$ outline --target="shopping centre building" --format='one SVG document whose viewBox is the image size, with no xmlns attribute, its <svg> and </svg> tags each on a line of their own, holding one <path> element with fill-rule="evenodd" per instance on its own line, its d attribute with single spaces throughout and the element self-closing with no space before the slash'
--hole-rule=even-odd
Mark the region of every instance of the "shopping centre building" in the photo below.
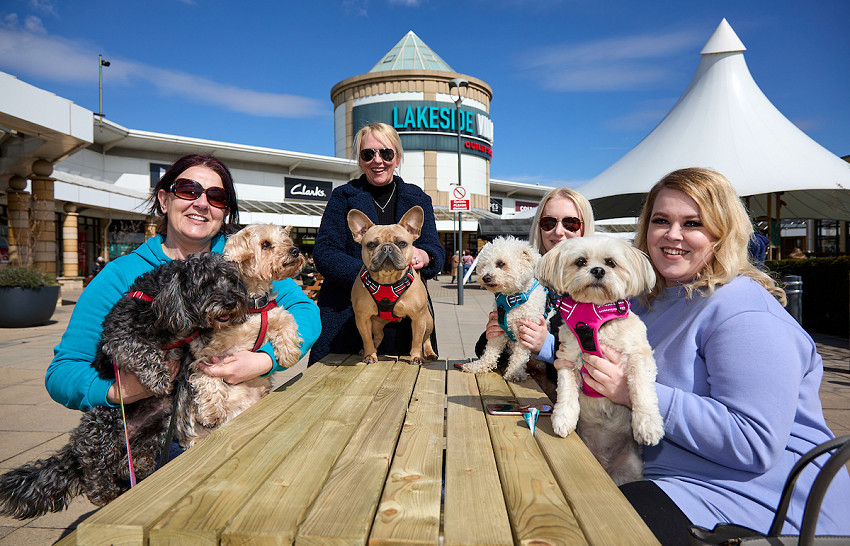
<svg viewBox="0 0 850 546">
<path fill-rule="evenodd" d="M 350 159 L 354 133 L 367 123 L 390 123 L 400 134 L 405 154 L 399 173 L 405 181 L 419 186 L 432 198 L 440 237 L 449 253 L 456 249 L 457 213 L 451 211 L 459 174 L 470 208 L 462 213 L 463 249 L 478 249 L 477 220 L 484 218 L 509 218 L 517 212 L 535 207 L 550 187 L 490 179 L 490 163 L 494 152 L 494 123 L 489 114 L 493 91 L 485 81 L 457 73 L 411 31 L 367 73 L 339 81 L 331 90 L 334 113 L 334 157 L 129 129 L 54 94 L 21 81 L 13 75 L 0 72 L 0 211 L 0 262 L 26 262 L 29 249 L 37 267 L 56 274 L 67 284 L 79 282 L 89 273 L 98 255 L 111 259 L 132 250 L 153 232 L 147 223 L 150 189 L 173 161 L 189 153 L 212 154 L 226 163 L 233 173 L 243 224 L 262 222 L 294 226 L 293 236 L 304 251 L 309 253 L 325 206 L 333 189 L 360 175 L 357 163 Z M 460 173 L 458 167 L 458 138 L 462 157 Z M 450 90 L 450 82 L 460 80 L 460 86 Z M 463 96 L 458 113 L 457 94 Z"/>
</svg>

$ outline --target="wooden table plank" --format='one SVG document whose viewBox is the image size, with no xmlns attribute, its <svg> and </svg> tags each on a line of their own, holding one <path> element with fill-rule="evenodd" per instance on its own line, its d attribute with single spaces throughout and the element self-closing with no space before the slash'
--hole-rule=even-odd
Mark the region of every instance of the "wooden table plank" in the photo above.
<svg viewBox="0 0 850 546">
<path fill-rule="evenodd" d="M 509 545 L 513 544 L 510 524 L 501 488 L 486 421 L 479 396 L 475 375 L 454 369 L 450 366 L 447 375 L 447 425 L 444 524 L 444 545 L 455 545 L 488 544 Z"/>
<path fill-rule="evenodd" d="M 370 530 L 380 496 L 399 436 L 404 417 L 420 367 L 399 360 L 393 367 L 364 416 L 357 430 L 341 455 L 303 522 L 296 537 L 296 544 L 365 544 Z M 380 362 L 369 366 L 387 365 Z"/>
<path fill-rule="evenodd" d="M 440 524 L 446 395 L 445 390 L 446 366 L 445 360 L 422 366 L 407 413 L 389 474 L 373 525 L 369 545 L 392 544 L 435 544 L 439 542 Z"/>
<path fill-rule="evenodd" d="M 304 395 L 335 367 L 317 364 L 316 372 L 287 388 L 288 396 L 267 396 L 247 412 L 238 416 L 226 426 L 216 431 L 201 442 L 141 482 L 144 486 L 132 489 L 96 512 L 78 526 L 77 533 L 78 541 L 82 544 L 144 544 L 147 538 L 147 532 L 163 515 L 226 462 L 229 457 L 270 424 L 267 416 L 281 413 L 295 400 Z"/>
<path fill-rule="evenodd" d="M 293 402 L 279 415 L 266 413 L 267 418 L 273 422 L 259 433 L 206 480 L 195 487 L 191 495 L 186 497 L 163 517 L 150 531 L 150 545 L 184 542 L 218 544 L 221 531 L 262 484 L 266 482 L 268 475 L 285 460 L 292 449 L 301 444 L 313 424 L 320 419 L 345 389 L 367 366 L 338 366 L 321 381 L 317 382 L 310 391 Z M 273 393 L 268 396 L 286 397 L 286 393 Z"/>
<path fill-rule="evenodd" d="M 523 417 L 515 416 L 486 414 L 501 482 L 516 542 L 524 544 L 585 544 L 586 540 L 567 501 Z M 493 373 L 477 375 L 482 400 L 495 398 L 512 399 L 513 394 L 504 380 L 499 375 Z"/>
<path fill-rule="evenodd" d="M 314 424 L 298 445 L 292 450 L 286 460 L 276 468 L 264 481 L 253 497 L 244 505 L 222 534 L 222 544 L 289 544 L 294 541 L 297 529 L 331 471 L 334 464 L 349 441 L 378 389 L 384 382 L 392 366 L 386 365 L 363 365 L 363 370 L 331 407 L 324 412 L 321 421 Z"/>
<path fill-rule="evenodd" d="M 618 545 L 658 544 L 657 540 L 575 432 L 566 438 L 561 438 L 554 433 L 550 418 L 542 418 L 538 420 L 535 437 L 567 499 L 586 537 L 591 544 Z M 519 402 L 525 404 L 550 403 L 548 398 L 541 392 L 532 379 L 522 383 L 511 383 L 510 387 Z M 613 512 L 618 517 L 610 517 Z"/>
</svg>

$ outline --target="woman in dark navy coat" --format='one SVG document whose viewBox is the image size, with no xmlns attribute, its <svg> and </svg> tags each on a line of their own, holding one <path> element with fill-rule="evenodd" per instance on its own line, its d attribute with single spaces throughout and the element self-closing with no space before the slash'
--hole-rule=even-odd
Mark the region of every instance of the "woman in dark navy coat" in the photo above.
<svg viewBox="0 0 850 546">
<path fill-rule="evenodd" d="M 363 175 L 334 190 L 327 204 L 318 232 L 313 255 L 316 267 L 324 279 L 318 299 L 322 325 L 321 335 L 312 348 L 308 364 L 314 363 L 330 353 L 357 354 L 362 348 L 362 342 L 356 326 L 350 299 L 352 286 L 363 264 L 360 245 L 354 241 L 347 223 L 347 213 L 356 208 L 364 213 L 376 224 L 386 225 L 398 222 L 409 209 L 418 205 L 424 210 L 425 220 L 420 236 L 414 243 L 413 267 L 418 270 L 424 281 L 436 277 L 442 268 L 445 258 L 445 251 L 438 238 L 431 198 L 418 186 L 406 183 L 394 173 L 401 163 L 403 152 L 401 141 L 396 131 L 388 125 L 380 123 L 363 127 L 355 137 L 353 148 Z M 409 318 L 386 325 L 384 340 L 378 348 L 378 354 L 409 355 L 411 342 L 411 324 Z"/>
</svg>

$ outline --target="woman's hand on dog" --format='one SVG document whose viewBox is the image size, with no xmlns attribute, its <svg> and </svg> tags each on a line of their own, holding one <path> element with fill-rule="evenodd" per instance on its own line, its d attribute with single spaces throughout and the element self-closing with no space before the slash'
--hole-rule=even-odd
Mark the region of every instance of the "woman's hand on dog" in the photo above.
<svg viewBox="0 0 850 546">
<path fill-rule="evenodd" d="M 583 380 L 593 389 L 615 403 L 631 408 L 632 406 L 628 384 L 628 379 L 625 368 L 620 362 L 622 357 L 619 352 L 607 345 L 601 344 L 602 353 L 608 358 L 603 358 L 593 355 L 582 353 L 585 370 L 582 374 Z"/>
<path fill-rule="evenodd" d="M 489 340 L 505 333 L 499 324 L 496 312 L 492 311 L 489 315 L 487 324 L 485 330 L 485 338 Z"/>
<path fill-rule="evenodd" d="M 198 362 L 198 368 L 205 374 L 211 377 L 221 378 L 227 384 L 238 384 L 258 377 L 267 373 L 272 369 L 273 363 L 270 356 L 264 352 L 240 351 L 230 355 L 210 357 L 212 365 L 208 365 L 202 362 Z"/>
<path fill-rule="evenodd" d="M 145 398 L 151 397 L 152 393 L 145 387 L 141 383 L 134 373 L 127 371 L 119 370 L 119 374 L 121 390 L 120 398 L 118 388 L 119 382 L 114 382 L 107 392 L 107 401 L 112 404 L 117 405 L 123 400 L 123 404 L 130 404 Z M 170 380 L 174 381 L 180 369 L 180 360 L 167 360 L 170 371 Z"/>
<path fill-rule="evenodd" d="M 556 358 L 553 364 L 556 369 L 567 369 L 572 370 L 583 365 L 585 369 L 582 373 L 582 378 L 587 385 L 613 402 L 630 408 L 632 407 L 628 384 L 628 378 L 624 366 L 620 365 L 621 354 L 606 344 L 601 344 L 602 352 L 608 359 L 584 353 L 581 354 L 581 359 L 577 362 Z M 563 351 L 563 344 L 560 349 Z"/>
<path fill-rule="evenodd" d="M 527 320 L 521 318 L 518 335 L 518 339 L 522 345 L 535 354 L 539 353 L 543 347 L 549 332 L 544 317 L 540 316 L 537 323 Z"/>
<path fill-rule="evenodd" d="M 429 256 L 427 252 L 417 247 L 414 247 L 412 252 L 413 252 L 411 263 L 412 267 L 417 270 L 421 269 L 427 266 L 430 262 Z"/>
</svg>

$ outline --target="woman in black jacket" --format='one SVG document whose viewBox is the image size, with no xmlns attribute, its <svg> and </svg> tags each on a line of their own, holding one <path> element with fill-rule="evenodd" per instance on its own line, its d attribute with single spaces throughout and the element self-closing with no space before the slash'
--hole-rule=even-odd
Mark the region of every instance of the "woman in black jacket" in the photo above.
<svg viewBox="0 0 850 546">
<path fill-rule="evenodd" d="M 364 213 L 376 224 L 385 225 L 395 223 L 413 206 L 421 206 L 426 216 L 420 236 L 414 243 L 413 267 L 419 271 L 423 281 L 435 277 L 442 268 L 445 258 L 445 251 L 439 241 L 431 199 L 419 186 L 407 183 L 393 173 L 401 163 L 403 152 L 401 141 L 396 131 L 388 125 L 380 123 L 363 127 L 355 137 L 353 148 L 363 175 L 334 190 L 326 206 L 318 232 L 313 254 L 316 267 L 325 278 L 318 299 L 323 331 L 310 352 L 309 365 L 331 353 L 355 354 L 362 349 L 362 342 L 356 326 L 350 299 L 352 286 L 363 264 L 360 244 L 354 241 L 347 223 L 347 213 L 356 208 Z M 378 348 L 378 354 L 406 355 L 410 353 L 411 337 L 411 323 L 408 319 L 386 325 L 384 340 Z M 436 350 L 436 341 L 432 340 Z"/>
</svg>

